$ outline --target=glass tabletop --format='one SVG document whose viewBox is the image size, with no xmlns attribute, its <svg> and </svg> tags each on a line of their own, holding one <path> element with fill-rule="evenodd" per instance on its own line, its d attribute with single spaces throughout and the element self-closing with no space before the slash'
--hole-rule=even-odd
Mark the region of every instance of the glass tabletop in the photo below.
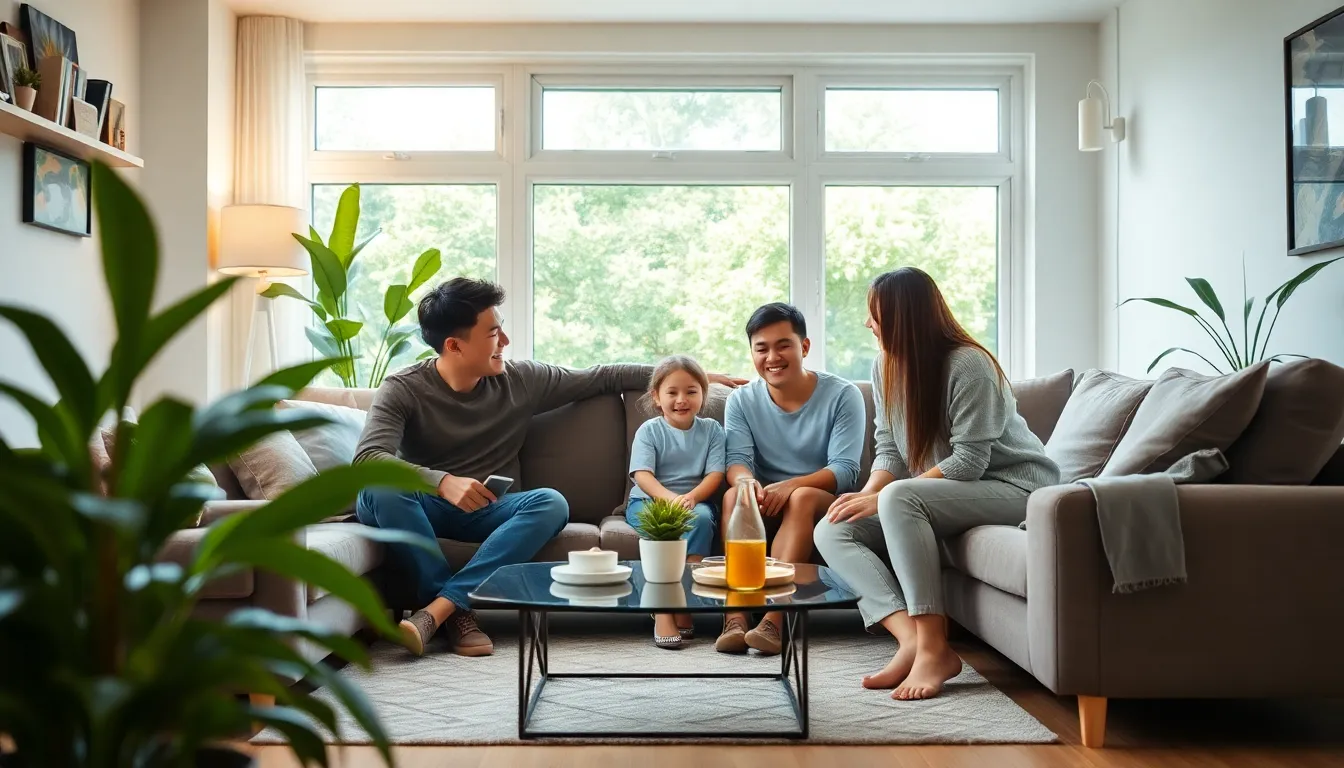
<svg viewBox="0 0 1344 768">
<path fill-rule="evenodd" d="M 639 561 L 622 561 L 631 571 L 627 579 L 613 584 L 578 586 L 558 583 L 552 579 L 551 570 L 566 563 L 555 562 L 518 564 L 500 567 L 469 595 L 474 607 L 510 607 L 552 611 L 635 613 L 661 612 L 682 613 L 722 613 L 759 608 L 787 611 L 853 607 L 859 599 L 834 572 L 823 566 L 796 563 L 793 583 L 752 592 L 740 592 L 699 584 L 692 579 L 690 566 L 679 583 L 652 583 L 645 580 Z"/>
</svg>

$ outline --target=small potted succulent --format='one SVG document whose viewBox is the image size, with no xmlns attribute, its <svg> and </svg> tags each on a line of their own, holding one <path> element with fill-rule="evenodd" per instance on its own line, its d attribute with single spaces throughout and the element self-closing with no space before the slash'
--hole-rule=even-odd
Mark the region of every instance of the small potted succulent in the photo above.
<svg viewBox="0 0 1344 768">
<path fill-rule="evenodd" d="M 642 571 L 646 581 L 654 583 L 680 582 L 685 568 L 687 553 L 687 541 L 682 537 L 693 529 L 694 513 L 670 499 L 654 499 L 645 504 L 637 516 L 637 531 L 641 537 L 639 544 Z"/>
<path fill-rule="evenodd" d="M 35 101 L 37 90 L 41 84 L 41 78 L 39 73 L 27 67 L 20 67 L 14 72 L 15 96 L 15 104 L 23 110 L 32 111 Z"/>
</svg>

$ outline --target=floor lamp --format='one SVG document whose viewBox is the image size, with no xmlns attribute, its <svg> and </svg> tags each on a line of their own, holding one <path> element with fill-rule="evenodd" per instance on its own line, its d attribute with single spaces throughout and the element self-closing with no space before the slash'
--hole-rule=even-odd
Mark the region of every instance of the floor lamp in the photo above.
<svg viewBox="0 0 1344 768">
<path fill-rule="evenodd" d="M 248 332 L 242 386 L 249 385 L 255 339 L 258 332 L 257 314 L 261 314 L 269 344 L 269 359 L 271 371 L 278 369 L 279 364 L 272 299 L 260 296 L 270 285 L 270 278 L 303 276 L 307 274 L 306 253 L 291 233 L 306 233 L 309 223 L 306 212 L 298 208 L 274 205 L 230 205 L 221 210 L 218 271 L 223 274 L 257 278 Z"/>
</svg>

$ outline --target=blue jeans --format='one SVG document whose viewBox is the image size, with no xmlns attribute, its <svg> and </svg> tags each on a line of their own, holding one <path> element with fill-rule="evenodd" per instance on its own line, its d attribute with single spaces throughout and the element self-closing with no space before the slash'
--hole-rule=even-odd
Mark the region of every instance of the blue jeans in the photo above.
<svg viewBox="0 0 1344 768">
<path fill-rule="evenodd" d="M 693 529 L 681 538 L 687 540 L 687 555 L 707 556 L 711 554 L 716 526 L 715 510 L 710 504 L 702 502 L 693 507 L 695 518 Z M 625 514 L 627 523 L 638 530 L 638 512 L 649 500 L 642 498 L 630 498 Z"/>
<path fill-rule="evenodd" d="M 406 544 L 387 544 L 389 562 L 409 571 L 420 605 L 426 605 L 436 597 L 444 597 L 463 609 L 470 609 L 467 595 L 500 566 L 528 561 L 568 523 L 568 503 L 557 490 L 541 489 L 508 494 L 478 511 L 467 513 L 437 495 L 376 488 L 363 490 L 358 497 L 356 516 L 361 523 L 375 527 L 408 531 L 430 538 L 443 538 L 482 544 L 465 566 L 454 575 L 443 553 L 437 550 L 431 552 Z"/>
</svg>

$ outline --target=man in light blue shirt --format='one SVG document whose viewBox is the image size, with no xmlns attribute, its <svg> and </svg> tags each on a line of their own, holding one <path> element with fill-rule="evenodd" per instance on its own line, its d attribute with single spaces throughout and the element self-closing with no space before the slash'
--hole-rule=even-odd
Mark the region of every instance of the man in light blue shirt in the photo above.
<svg viewBox="0 0 1344 768">
<path fill-rule="evenodd" d="M 804 316 L 791 304 L 773 303 L 758 308 L 747 323 L 747 334 L 759 379 L 731 393 L 725 411 L 727 476 L 732 488 L 725 497 L 722 516 L 724 537 L 736 502 L 735 484 L 745 476 L 758 480 L 757 499 L 768 531 L 775 530 L 770 556 L 786 562 L 807 562 L 812 556 L 812 529 L 838 495 L 856 488 L 865 432 L 865 406 L 861 392 L 852 382 L 828 373 L 808 370 L 802 363 L 810 347 Z M 780 612 L 769 612 L 755 629 L 748 631 L 746 614 L 728 614 L 715 648 L 721 652 L 741 653 L 752 647 L 767 655 L 780 652 Z"/>
</svg>

